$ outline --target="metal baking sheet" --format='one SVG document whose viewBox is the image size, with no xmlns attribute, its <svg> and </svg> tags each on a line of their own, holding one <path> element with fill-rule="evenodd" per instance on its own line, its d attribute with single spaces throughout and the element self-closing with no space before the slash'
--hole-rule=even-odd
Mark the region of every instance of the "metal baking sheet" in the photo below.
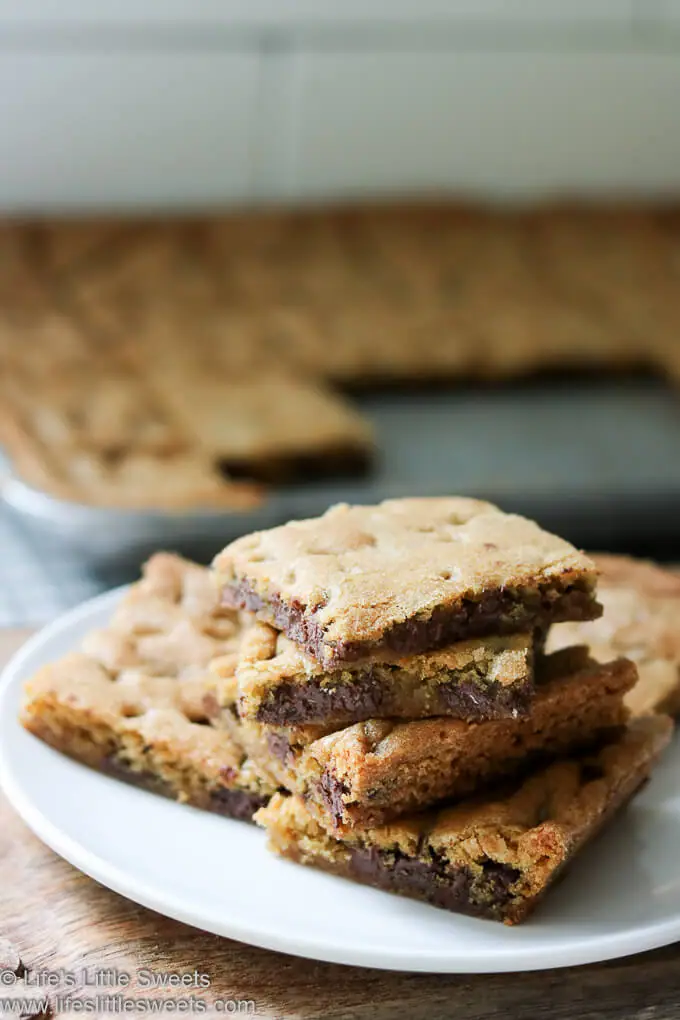
<svg viewBox="0 0 680 1020">
<path fill-rule="evenodd" d="M 336 501 L 371 502 L 391 496 L 454 493 L 476 495 L 499 503 L 505 508 L 530 515 L 584 546 L 615 547 L 618 537 L 653 532 L 659 539 L 677 537 L 680 529 L 680 401 L 678 393 L 655 378 L 576 379 L 565 377 L 546 381 L 497 386 L 458 386 L 452 389 L 372 393 L 356 396 L 356 404 L 375 424 L 379 453 L 375 470 L 366 479 L 291 486 L 275 491 L 263 506 L 246 514 L 206 513 L 173 514 L 99 509 L 66 503 L 34 490 L 9 475 L 2 489 L 6 504 L 34 527 L 52 532 L 96 559 L 124 556 L 138 557 L 153 548 L 168 547 L 196 555 L 212 553 L 221 544 L 246 531 L 268 527 L 291 518 L 315 515 Z"/>
</svg>

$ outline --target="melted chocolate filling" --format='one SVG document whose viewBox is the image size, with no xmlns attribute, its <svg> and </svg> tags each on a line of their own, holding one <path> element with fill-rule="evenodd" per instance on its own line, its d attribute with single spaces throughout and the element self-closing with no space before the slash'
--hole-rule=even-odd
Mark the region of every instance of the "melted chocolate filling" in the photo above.
<svg viewBox="0 0 680 1020">
<path fill-rule="evenodd" d="M 537 627 L 546 628 L 554 623 L 570 620 L 576 621 L 595 619 L 601 615 L 602 609 L 590 592 L 574 587 L 562 591 L 546 586 L 533 597 L 501 589 L 484 595 L 478 600 L 466 599 L 452 607 L 441 606 L 435 609 L 427 619 L 412 618 L 392 626 L 379 641 L 339 641 L 333 647 L 325 642 L 325 630 L 315 617 L 315 612 L 297 600 L 286 601 L 279 595 L 274 595 L 266 601 L 244 579 L 224 588 L 223 597 L 225 604 L 255 612 L 264 611 L 273 625 L 284 632 L 317 660 L 331 667 L 358 660 L 382 650 L 405 656 L 439 648 L 470 637 L 519 632 Z"/>
<path fill-rule="evenodd" d="M 203 803 L 196 802 L 194 806 L 228 817 L 250 822 L 255 812 L 266 804 L 269 798 L 240 790 L 222 788 L 215 791 L 206 791 L 207 799 Z M 110 757 L 102 767 L 103 771 L 115 778 L 169 799 L 176 800 L 176 794 L 167 783 L 148 772 L 136 772 L 119 759 Z"/>
<path fill-rule="evenodd" d="M 339 722 L 358 722 L 372 718 L 399 716 L 399 700 L 392 685 L 386 680 L 377 680 L 368 668 L 366 673 L 349 682 L 323 685 L 320 679 L 311 679 L 303 683 L 283 682 L 271 691 L 266 701 L 260 705 L 257 714 L 258 722 L 276 725 L 293 725 L 311 723 L 324 723 L 335 718 Z M 488 720 L 525 715 L 529 709 L 533 687 L 529 682 L 515 685 L 505 685 L 498 683 L 476 683 L 470 680 L 456 681 L 441 682 L 433 689 L 432 714 L 445 714 L 459 718 Z"/>
<path fill-rule="evenodd" d="M 489 918 L 502 918 L 505 908 L 513 899 L 512 887 L 521 873 L 507 864 L 490 861 L 483 864 L 481 875 L 464 866 L 455 866 L 430 850 L 428 857 L 411 857 L 397 850 L 388 852 L 372 848 L 355 848 L 350 851 L 350 868 L 354 877 L 367 884 L 387 891 L 403 894 L 449 910 Z"/>
<path fill-rule="evenodd" d="M 223 788 L 211 793 L 209 802 L 206 806 L 208 810 L 228 817 L 244 821 L 252 821 L 253 814 L 268 802 L 269 797 L 257 795 L 244 791 Z"/>
</svg>

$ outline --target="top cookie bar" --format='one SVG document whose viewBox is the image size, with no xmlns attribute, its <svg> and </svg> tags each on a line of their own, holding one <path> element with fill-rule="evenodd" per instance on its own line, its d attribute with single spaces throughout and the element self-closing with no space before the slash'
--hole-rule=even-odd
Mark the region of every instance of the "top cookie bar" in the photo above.
<svg viewBox="0 0 680 1020">
<path fill-rule="evenodd" d="M 596 569 L 592 561 L 564 540 L 546 532 L 530 520 L 506 513 L 489 503 L 463 497 L 394 499 L 375 506 L 335 505 L 319 518 L 300 521 L 240 538 L 215 557 L 214 566 L 226 605 L 248 609 L 283 631 L 325 666 L 395 653 L 407 656 L 473 636 L 517 632 L 562 621 L 596 619 L 602 611 L 595 599 Z"/>
</svg>

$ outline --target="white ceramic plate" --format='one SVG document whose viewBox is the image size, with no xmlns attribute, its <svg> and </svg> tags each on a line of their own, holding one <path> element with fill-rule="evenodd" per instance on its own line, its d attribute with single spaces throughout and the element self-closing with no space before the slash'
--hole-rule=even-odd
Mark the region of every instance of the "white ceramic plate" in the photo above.
<svg viewBox="0 0 680 1020">
<path fill-rule="evenodd" d="M 278 860 L 266 851 L 264 834 L 254 827 L 182 806 L 98 774 L 58 754 L 22 730 L 16 719 L 22 681 L 38 667 L 74 648 L 85 631 L 104 624 L 121 592 L 113 592 L 86 603 L 52 623 L 25 646 L 7 668 L 0 686 L 0 779 L 7 796 L 31 829 L 58 854 L 103 884 L 137 902 L 202 929 L 267 948 L 320 960 L 393 969 L 432 972 L 493 972 L 530 970 L 600 961 L 668 944 L 680 938 L 680 747 L 672 747 L 648 787 L 598 841 L 585 852 L 531 920 L 518 928 L 457 916 Z"/>
</svg>

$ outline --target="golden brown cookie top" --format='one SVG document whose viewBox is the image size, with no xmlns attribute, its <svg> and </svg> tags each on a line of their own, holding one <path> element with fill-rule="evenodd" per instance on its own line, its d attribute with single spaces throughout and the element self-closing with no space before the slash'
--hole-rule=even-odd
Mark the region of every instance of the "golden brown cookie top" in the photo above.
<svg viewBox="0 0 680 1020">
<path fill-rule="evenodd" d="M 589 618 L 599 614 L 593 595 L 596 578 L 594 563 L 570 544 L 520 516 L 505 513 L 489 503 L 463 497 L 394 499 L 375 506 L 335 505 L 319 518 L 299 521 L 237 539 L 215 558 L 214 565 L 226 602 L 252 610 L 282 630 L 326 666 L 390 651 L 411 654 L 475 635 L 522 630 L 534 623 Z"/>
</svg>

